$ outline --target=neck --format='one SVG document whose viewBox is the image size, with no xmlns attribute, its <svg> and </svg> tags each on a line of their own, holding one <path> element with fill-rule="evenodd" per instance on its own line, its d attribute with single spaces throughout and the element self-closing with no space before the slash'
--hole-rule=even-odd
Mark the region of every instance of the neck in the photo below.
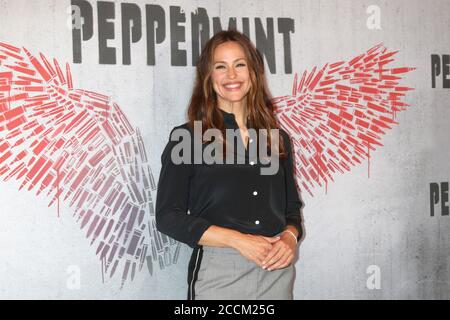
<svg viewBox="0 0 450 320">
<path fill-rule="evenodd" d="M 233 113 L 237 122 L 239 126 L 245 126 L 246 120 L 245 122 L 246 116 L 246 106 L 240 101 L 238 102 L 232 102 L 221 104 L 219 104 L 219 108 L 229 113 Z"/>
</svg>

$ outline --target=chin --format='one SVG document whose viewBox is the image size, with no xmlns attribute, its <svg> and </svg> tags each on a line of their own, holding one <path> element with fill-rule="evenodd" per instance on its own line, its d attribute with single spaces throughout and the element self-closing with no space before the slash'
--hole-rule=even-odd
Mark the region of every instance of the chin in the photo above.
<svg viewBox="0 0 450 320">
<path fill-rule="evenodd" d="M 241 101 L 246 98 L 247 94 L 241 94 L 239 95 L 227 95 L 222 98 L 225 100 L 231 102 L 237 102 Z"/>
</svg>

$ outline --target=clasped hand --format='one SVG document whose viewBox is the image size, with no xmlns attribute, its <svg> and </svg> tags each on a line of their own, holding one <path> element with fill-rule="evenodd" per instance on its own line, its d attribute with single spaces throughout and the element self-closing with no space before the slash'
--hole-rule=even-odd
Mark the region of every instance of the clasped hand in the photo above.
<svg viewBox="0 0 450 320">
<path fill-rule="evenodd" d="M 245 234 L 240 244 L 236 249 L 246 258 L 254 262 L 261 267 L 269 271 L 284 268 L 290 265 L 294 259 L 297 246 L 295 239 L 290 235 L 286 233 L 282 233 L 280 236 L 274 237 L 268 237 L 257 235 Z"/>
</svg>

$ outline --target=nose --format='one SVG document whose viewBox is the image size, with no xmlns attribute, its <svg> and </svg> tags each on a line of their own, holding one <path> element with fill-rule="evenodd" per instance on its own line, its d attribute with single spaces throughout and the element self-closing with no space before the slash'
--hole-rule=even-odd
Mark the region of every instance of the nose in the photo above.
<svg viewBox="0 0 450 320">
<path fill-rule="evenodd" d="M 236 74 L 234 67 L 230 67 L 228 70 L 228 76 L 229 78 L 233 78 L 237 75 Z"/>
</svg>

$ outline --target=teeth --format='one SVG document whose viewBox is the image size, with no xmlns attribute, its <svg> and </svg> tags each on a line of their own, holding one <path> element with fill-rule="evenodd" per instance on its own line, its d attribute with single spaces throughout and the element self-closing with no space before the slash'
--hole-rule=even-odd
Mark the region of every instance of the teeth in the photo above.
<svg viewBox="0 0 450 320">
<path fill-rule="evenodd" d="M 235 88 L 240 87 L 240 84 L 233 84 L 231 85 L 225 85 L 225 87 L 230 88 Z"/>
</svg>

